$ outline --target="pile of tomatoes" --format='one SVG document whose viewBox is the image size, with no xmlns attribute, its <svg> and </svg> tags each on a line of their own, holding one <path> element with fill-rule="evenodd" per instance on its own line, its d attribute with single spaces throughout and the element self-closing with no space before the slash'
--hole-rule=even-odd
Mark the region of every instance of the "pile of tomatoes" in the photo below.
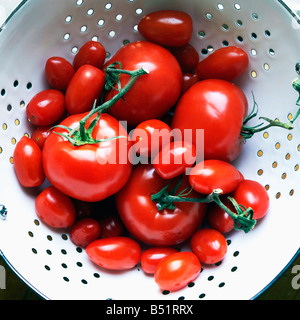
<svg viewBox="0 0 300 320">
<path fill-rule="evenodd" d="M 246 221 L 253 223 L 247 230 L 253 229 L 256 220 L 264 217 L 268 213 L 269 199 L 266 190 L 258 182 L 246 179 L 232 164 L 242 151 L 243 145 L 242 127 L 248 112 L 248 103 L 244 92 L 232 82 L 246 71 L 249 63 L 247 54 L 238 47 L 224 47 L 216 50 L 208 57 L 200 62 L 198 52 L 190 43 L 193 27 L 192 18 L 184 12 L 167 10 L 150 13 L 141 19 L 137 28 L 144 39 L 124 45 L 106 62 L 106 49 L 100 42 L 89 41 L 80 48 L 72 63 L 61 57 L 50 57 L 45 64 L 45 75 L 51 88 L 37 93 L 26 106 L 27 119 L 36 127 L 30 138 L 25 136 L 17 143 L 14 154 L 14 168 L 20 184 L 28 188 L 45 186 L 37 197 L 35 203 L 37 216 L 46 224 L 53 228 L 68 228 L 72 243 L 84 248 L 90 259 L 100 267 L 112 270 L 130 270 L 139 263 L 146 274 L 153 274 L 161 290 L 179 290 L 198 277 L 202 265 L 215 264 L 223 259 L 227 250 L 225 234 L 239 228 Z M 180 252 L 177 247 L 186 241 L 191 250 Z M 204 133 L 204 140 L 197 140 L 197 130 Z"/>
</svg>

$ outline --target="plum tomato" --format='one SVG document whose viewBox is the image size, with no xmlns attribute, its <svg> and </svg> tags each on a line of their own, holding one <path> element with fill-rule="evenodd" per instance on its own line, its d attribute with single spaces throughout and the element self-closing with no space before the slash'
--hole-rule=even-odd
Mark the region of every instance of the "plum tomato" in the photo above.
<svg viewBox="0 0 300 320">
<path fill-rule="evenodd" d="M 183 72 L 193 72 L 199 62 L 199 54 L 197 50 L 189 43 L 185 45 L 186 46 L 171 48 L 170 50 L 171 52 L 175 57 L 179 63 Z"/>
<path fill-rule="evenodd" d="M 70 232 L 70 238 L 73 243 L 77 246 L 84 248 L 85 248 L 92 242 L 96 240 L 100 237 L 101 232 L 101 228 L 99 223 L 96 219 L 90 218 L 84 218 L 75 222 L 72 226 Z"/>
<path fill-rule="evenodd" d="M 200 80 L 199 79 L 197 75 L 193 73 L 187 72 L 183 72 L 182 85 L 181 95 L 182 95 L 191 87 L 196 83 Z"/>
<path fill-rule="evenodd" d="M 42 151 L 45 142 L 51 131 L 52 126 L 46 126 L 42 127 L 38 127 L 32 132 L 31 137 L 31 138 L 40 148 Z"/>
</svg>

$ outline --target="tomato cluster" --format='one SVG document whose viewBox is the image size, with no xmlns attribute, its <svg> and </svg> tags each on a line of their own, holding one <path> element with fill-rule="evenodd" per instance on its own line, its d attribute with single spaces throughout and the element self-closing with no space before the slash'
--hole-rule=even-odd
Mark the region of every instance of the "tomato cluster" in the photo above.
<svg viewBox="0 0 300 320">
<path fill-rule="evenodd" d="M 49 184 L 36 198 L 36 213 L 44 223 L 54 228 L 68 228 L 73 244 L 84 248 L 91 261 L 103 268 L 114 270 L 131 269 L 140 263 L 145 273 L 152 274 L 161 290 L 179 290 L 198 277 L 202 265 L 214 264 L 224 258 L 227 250 L 226 233 L 241 229 L 248 233 L 255 225 L 256 220 L 265 217 L 269 208 L 269 198 L 266 189 L 256 181 L 248 180 L 232 163 L 242 150 L 245 129 L 244 125 L 249 118 L 248 101 L 242 90 L 232 82 L 247 70 L 249 61 L 246 53 L 238 47 L 220 48 L 200 62 L 198 51 L 190 44 L 193 27 L 191 17 L 183 12 L 164 10 L 151 13 L 141 19 L 138 29 L 143 39 L 124 45 L 106 62 L 106 49 L 100 42 L 89 41 L 80 48 L 72 63 L 61 57 L 50 57 L 45 64 L 45 72 L 50 88 L 36 94 L 27 105 L 26 112 L 28 119 L 36 128 L 31 137 L 24 137 L 17 143 L 14 154 L 14 169 L 21 185 L 25 187 L 42 186 L 46 180 Z M 190 250 L 179 252 L 177 245 L 188 242 Z M 199 131 L 204 133 L 204 139 L 197 140 Z"/>
</svg>

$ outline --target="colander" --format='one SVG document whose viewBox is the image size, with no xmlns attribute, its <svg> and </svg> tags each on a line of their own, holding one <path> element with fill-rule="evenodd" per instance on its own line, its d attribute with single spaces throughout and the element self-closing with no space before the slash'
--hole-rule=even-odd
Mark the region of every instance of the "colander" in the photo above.
<svg viewBox="0 0 300 320">
<path fill-rule="evenodd" d="M 297 76 L 295 65 L 300 56 L 300 22 L 283 1 L 276 0 L 103 0 L 29 0 L 21 2 L 17 9 L 2 28 L 0 34 L 0 202 L 7 210 L 7 216 L 0 220 L 0 241 L 1 255 L 23 280 L 45 299 L 153 300 L 200 299 L 218 300 L 223 299 L 253 299 L 279 275 L 296 255 L 299 249 L 300 203 L 300 123 L 296 120 L 294 131 L 288 131 L 278 128 L 271 128 L 247 141 L 242 153 L 235 164 L 246 178 L 256 180 L 267 188 L 270 198 L 270 212 L 250 233 L 234 232 L 227 235 L 228 253 L 222 262 L 209 267 L 205 266 L 197 280 L 182 290 L 175 292 L 161 292 L 151 276 L 146 276 L 139 265 L 127 272 L 112 272 L 101 269 L 89 260 L 84 250 L 74 245 L 69 238 L 68 230 L 58 231 L 47 226 L 37 218 L 34 207 L 34 199 L 44 186 L 38 189 L 26 189 L 21 187 L 16 178 L 13 167 L 13 152 L 16 144 L 24 134 L 30 135 L 33 129 L 27 120 L 25 113 L 26 105 L 36 93 L 48 87 L 44 73 L 45 61 L 52 56 L 62 56 L 71 62 L 80 47 L 88 40 L 98 40 L 107 48 L 107 57 L 111 56 L 125 43 L 142 39 L 137 30 L 137 25 L 142 16 L 150 12 L 163 9 L 174 9 L 184 11 L 193 16 L 194 30 L 191 42 L 197 49 L 202 60 L 219 47 L 231 45 L 239 46 L 248 53 L 251 62 L 247 71 L 236 83 L 245 91 L 251 105 L 253 92 L 259 107 L 259 115 L 286 121 L 292 118 L 297 111 L 298 93 L 292 88 L 292 82 Z"/>
</svg>

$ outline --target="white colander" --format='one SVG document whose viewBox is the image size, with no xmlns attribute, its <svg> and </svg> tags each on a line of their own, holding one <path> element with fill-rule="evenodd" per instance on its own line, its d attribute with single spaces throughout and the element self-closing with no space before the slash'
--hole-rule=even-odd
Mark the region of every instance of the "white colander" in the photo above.
<svg viewBox="0 0 300 320">
<path fill-rule="evenodd" d="M 258 134 L 247 142 L 240 157 L 235 164 L 247 178 L 257 180 L 267 188 L 271 202 L 269 214 L 249 233 L 235 232 L 228 235 L 228 252 L 221 264 L 204 268 L 197 280 L 181 291 L 166 294 L 160 291 L 153 278 L 145 275 L 139 266 L 128 272 L 108 272 L 94 265 L 87 257 L 84 251 L 72 244 L 68 236 L 68 230 L 57 231 L 46 226 L 38 220 L 34 207 L 34 198 L 41 190 L 22 188 L 16 178 L 13 167 L 13 152 L 16 144 L 24 134 L 30 135 L 33 129 L 26 119 L 25 108 L 31 97 L 48 86 L 44 73 L 45 61 L 52 56 L 62 56 L 71 61 L 80 46 L 90 39 L 97 39 L 105 46 L 109 57 L 126 42 L 141 39 L 136 27 L 142 16 L 153 11 L 163 9 L 175 9 L 185 11 L 193 17 L 194 31 L 191 42 L 198 50 L 202 60 L 217 48 L 228 45 L 236 45 L 244 49 L 250 57 L 250 66 L 246 73 L 237 83 L 245 92 L 252 106 L 252 90 L 259 106 L 259 115 L 287 122 L 297 111 L 296 101 L 299 96 L 292 87 L 292 81 L 296 78 L 295 65 L 300 57 L 300 24 L 295 16 L 283 2 L 278 0 L 127 0 L 24 0 L 0 31 L 0 201 L 8 210 L 6 219 L 0 220 L 0 252 L 21 278 L 46 299 L 106 299 L 153 300 L 176 299 L 253 299 L 274 280 L 295 256 L 299 248 L 300 210 L 300 121 L 296 122 L 294 130 L 289 132 L 279 128 L 273 128 Z"/>
</svg>

